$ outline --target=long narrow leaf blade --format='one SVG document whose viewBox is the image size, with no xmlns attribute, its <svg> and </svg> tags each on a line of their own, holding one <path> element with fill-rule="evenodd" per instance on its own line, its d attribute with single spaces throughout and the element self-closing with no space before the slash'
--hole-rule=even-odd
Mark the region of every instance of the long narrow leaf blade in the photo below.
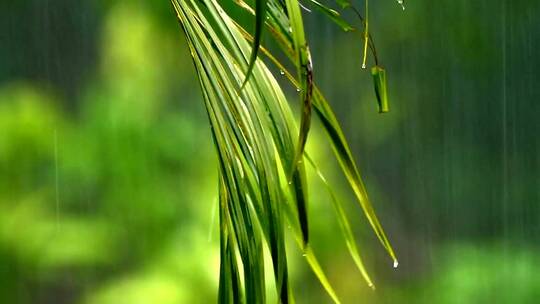
<svg viewBox="0 0 540 304">
<path fill-rule="evenodd" d="M 267 2 L 269 0 L 255 0 L 255 27 L 253 43 L 251 54 L 248 64 L 248 68 L 245 75 L 245 79 L 242 85 L 242 89 L 245 86 L 250 77 L 256 62 L 258 54 L 260 47 L 263 29 L 264 21 L 266 16 Z"/>
<path fill-rule="evenodd" d="M 374 83 L 374 87 L 378 105 L 379 113 L 385 113 L 389 112 L 389 104 L 388 102 L 387 91 L 386 72 L 382 67 L 378 66 L 374 66 L 371 71 Z"/>
</svg>

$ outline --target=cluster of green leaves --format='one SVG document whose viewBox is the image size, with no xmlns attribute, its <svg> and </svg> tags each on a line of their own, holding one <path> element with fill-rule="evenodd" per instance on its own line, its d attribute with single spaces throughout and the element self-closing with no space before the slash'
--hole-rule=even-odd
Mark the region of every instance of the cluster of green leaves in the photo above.
<svg viewBox="0 0 540 304">
<path fill-rule="evenodd" d="M 270 253 L 279 301 L 283 303 L 295 302 L 288 276 L 285 227 L 289 226 L 307 261 L 331 298 L 338 304 L 339 300 L 309 244 L 308 213 L 308 190 L 306 186 L 306 162 L 314 168 L 331 193 L 331 188 L 320 171 L 304 150 L 310 127 L 312 111 L 316 114 L 328 136 L 329 143 L 374 232 L 396 265 L 397 261 L 392 248 L 376 216 L 350 149 L 336 117 L 327 101 L 314 83 L 311 58 L 302 21 L 302 7 L 298 0 L 256 0 L 254 8 L 241 0 L 236 3 L 255 17 L 255 30 L 253 36 L 228 15 L 216 0 L 171 0 L 185 34 L 200 83 L 219 161 L 219 207 L 221 254 L 219 296 L 219 303 L 264 303 L 266 298 L 264 259 L 266 247 Z M 290 81 L 297 89 L 301 105 L 301 119 L 298 127 L 288 102 L 280 86 L 263 61 L 258 56 L 262 52 Z M 348 219 L 340 203 L 331 195 L 341 230 L 353 260 L 369 286 L 374 286 L 361 260 Z M 261 44 L 263 29 L 267 30 L 296 68 L 296 77 Z M 381 112 L 387 111 L 385 74 L 382 68 L 375 66 L 372 71 Z M 314 0 L 309 0 L 312 5 L 325 14 L 345 31 L 354 29 L 337 11 Z M 361 19 L 364 27 L 365 53 L 370 47 L 377 63 L 375 49 L 367 29 L 367 22 L 349 2 L 342 0 L 338 3 L 344 8 L 353 8 Z"/>
</svg>

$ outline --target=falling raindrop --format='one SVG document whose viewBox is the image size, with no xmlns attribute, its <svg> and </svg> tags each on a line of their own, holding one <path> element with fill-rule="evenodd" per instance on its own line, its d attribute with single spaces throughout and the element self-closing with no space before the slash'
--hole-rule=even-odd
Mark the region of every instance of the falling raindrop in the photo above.
<svg viewBox="0 0 540 304">
<path fill-rule="evenodd" d="M 397 260 L 394 260 L 393 265 L 394 268 L 398 268 L 399 263 L 398 262 Z"/>
<path fill-rule="evenodd" d="M 59 228 L 60 218 L 60 207 L 59 190 L 59 186 L 58 165 L 58 140 L 57 131 L 55 128 L 54 133 L 54 150 L 55 172 L 55 199 L 56 205 L 55 203 L 56 211 L 56 226 L 57 230 Z"/>
</svg>

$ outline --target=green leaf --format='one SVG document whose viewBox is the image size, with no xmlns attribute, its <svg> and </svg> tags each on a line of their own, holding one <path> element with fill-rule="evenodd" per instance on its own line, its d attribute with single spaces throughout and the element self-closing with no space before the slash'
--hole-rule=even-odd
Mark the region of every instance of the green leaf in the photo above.
<svg viewBox="0 0 540 304">
<path fill-rule="evenodd" d="M 364 42 L 363 53 L 362 68 L 366 68 L 367 57 L 369 40 L 369 13 L 368 15 L 369 10 L 368 3 L 369 5 L 369 0 L 364 0 L 365 2 L 365 9 L 364 30 L 364 37 L 363 35 Z"/>
<path fill-rule="evenodd" d="M 260 46 L 261 42 L 262 34 L 263 30 L 264 20 L 266 16 L 267 2 L 269 0 L 255 0 L 255 27 L 253 45 L 251 54 L 248 65 L 248 69 L 247 69 L 244 82 L 241 87 L 244 87 L 248 80 L 254 68 Z"/>
<path fill-rule="evenodd" d="M 382 67 L 378 66 L 374 66 L 371 70 L 372 75 L 374 83 L 374 87 L 378 105 L 379 113 L 385 113 L 389 112 L 389 107 L 387 93 L 386 71 Z"/>
<path fill-rule="evenodd" d="M 299 80 L 299 90 L 301 102 L 301 111 L 302 111 L 299 136 L 294 159 L 293 165 L 290 176 L 294 174 L 297 164 L 301 161 L 310 127 L 311 119 L 311 107 L 313 88 L 313 77 L 311 57 L 305 36 L 300 5 L 298 0 L 285 0 L 286 7 L 289 18 L 293 49 L 295 54 L 295 65 L 297 68 Z M 305 239 L 307 243 L 307 234 Z M 305 216 L 301 214 L 300 216 Z"/>
<path fill-rule="evenodd" d="M 370 201 L 358 168 L 355 162 L 345 136 L 337 119 L 330 106 L 318 88 L 314 85 L 313 102 L 315 112 L 319 118 L 328 136 L 335 155 L 353 191 L 377 237 L 392 259 L 395 266 L 397 262 L 397 258 L 377 217 Z M 272 28 L 270 31 L 285 52 L 291 59 L 294 62 L 290 39 L 283 33 Z M 276 60 L 272 61 L 287 77 L 297 87 L 298 83 L 293 76 L 288 73 L 282 64 Z M 273 55 L 268 58 L 275 58 Z"/>
<path fill-rule="evenodd" d="M 312 159 L 306 154 L 305 157 L 316 172 L 318 177 L 324 185 L 331 198 L 332 204 L 335 210 L 338 222 L 350 254 L 355 264 L 362 275 L 368 286 L 374 288 L 374 284 L 369 276 L 360 256 L 350 224 L 346 214 L 341 204 L 338 200 L 332 188 L 323 174 Z"/>
<path fill-rule="evenodd" d="M 342 30 L 346 32 L 353 31 L 354 27 L 349 23 L 341 17 L 340 13 L 333 9 L 326 6 L 322 4 L 316 0 L 310 0 L 310 1 L 317 9 L 323 13 L 328 17 L 336 24 L 341 27 Z"/>
<path fill-rule="evenodd" d="M 241 0 L 237 3 L 256 17 L 255 33 L 253 37 L 225 12 L 216 0 L 171 0 L 185 35 L 199 81 L 219 163 L 220 266 L 219 303 L 264 303 L 266 299 L 266 286 L 263 248 L 267 245 L 272 260 L 276 292 L 281 303 L 294 303 L 288 272 L 286 242 L 287 225 L 294 227 L 291 232 L 306 256 L 306 260 L 333 301 L 340 302 L 309 245 L 308 207 L 308 193 L 304 160 L 304 150 L 310 127 L 312 106 L 329 136 L 329 142 L 375 233 L 394 260 L 394 253 L 374 212 L 340 126 L 328 103 L 313 82 L 310 54 L 305 36 L 299 0 L 272 0 L 256 1 L 255 11 Z M 302 113 L 299 126 L 280 86 L 263 61 L 258 59 L 258 52 L 265 54 L 299 90 Z M 331 194 L 340 227 L 353 260 L 367 282 L 371 282 L 361 262 L 350 226 L 343 210 L 321 173 L 316 169 Z M 290 58 L 297 72 L 295 78 L 260 44 L 264 25 L 285 55 Z M 319 8 L 334 21 L 341 20 L 337 12 L 319 4 Z"/>
<path fill-rule="evenodd" d="M 315 274 L 319 280 L 326 291 L 335 303 L 341 303 L 338 297 L 333 288 L 328 280 L 317 259 L 310 247 L 308 247 L 304 252 L 304 256 Z"/>
<path fill-rule="evenodd" d="M 353 190 L 377 236 L 395 263 L 397 263 L 396 257 L 378 220 L 373 210 L 358 170 L 353 159 L 344 135 L 335 116 L 326 100 L 317 87 L 315 87 L 314 102 L 315 109 L 331 141 L 334 152 Z M 298 82 L 274 56 L 261 46 L 261 51 L 270 59 L 293 85 L 298 86 Z M 369 285 L 371 281 L 363 268 L 359 255 L 355 254 L 353 249 L 349 248 L 356 265 L 360 269 Z M 243 32 L 243 35 L 249 40 L 251 39 L 249 33 Z M 271 30 L 271 33 L 279 35 L 279 31 Z M 287 41 L 282 37 L 278 37 L 277 41 Z M 292 54 L 292 52 L 286 49 L 286 53 Z M 343 236 L 350 239 L 347 235 Z"/>
</svg>

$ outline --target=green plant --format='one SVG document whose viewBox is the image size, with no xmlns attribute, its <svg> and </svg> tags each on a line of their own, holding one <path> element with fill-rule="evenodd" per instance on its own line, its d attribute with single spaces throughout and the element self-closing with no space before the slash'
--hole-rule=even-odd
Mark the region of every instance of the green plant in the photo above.
<svg viewBox="0 0 540 304">
<path fill-rule="evenodd" d="M 171 0 L 185 34 L 201 87 L 219 161 L 219 209 L 221 254 L 219 296 L 219 303 L 265 303 L 264 250 L 266 244 L 270 253 L 278 296 L 282 303 L 294 302 L 288 276 L 287 257 L 285 246 L 285 227 L 291 224 L 294 237 L 304 252 L 304 256 L 325 289 L 335 302 L 340 302 L 321 268 L 309 244 L 308 214 L 307 210 L 308 198 L 305 169 L 306 163 L 312 166 L 331 191 L 322 174 L 304 150 L 310 127 L 312 110 L 317 115 L 327 135 L 336 157 L 370 224 L 381 243 L 397 266 L 395 254 L 376 216 L 342 130 L 330 106 L 313 81 L 311 58 L 303 27 L 301 5 L 298 0 L 256 0 L 255 9 L 241 0 L 237 1 L 238 6 L 255 17 L 255 30 L 253 36 L 228 15 L 216 0 Z M 338 0 L 342 8 L 350 8 L 360 17 L 364 30 L 364 65 L 366 61 L 368 48 L 372 51 L 376 65 L 372 70 L 380 112 L 387 112 L 385 71 L 379 66 L 373 41 L 368 31 L 367 2 L 365 20 L 347 0 Z M 281 88 L 263 61 L 257 58 L 259 53 L 264 54 L 297 89 L 301 105 L 301 117 L 298 129 L 292 112 Z M 332 195 L 339 223 L 350 253 L 368 285 L 374 286 L 359 255 L 347 217 L 340 204 Z M 296 68 L 296 78 L 261 43 L 263 28 L 269 31 L 274 40 Z M 344 30 L 349 32 L 353 28 L 338 12 L 314 0 L 309 0 L 311 4 L 326 15 Z"/>
</svg>

